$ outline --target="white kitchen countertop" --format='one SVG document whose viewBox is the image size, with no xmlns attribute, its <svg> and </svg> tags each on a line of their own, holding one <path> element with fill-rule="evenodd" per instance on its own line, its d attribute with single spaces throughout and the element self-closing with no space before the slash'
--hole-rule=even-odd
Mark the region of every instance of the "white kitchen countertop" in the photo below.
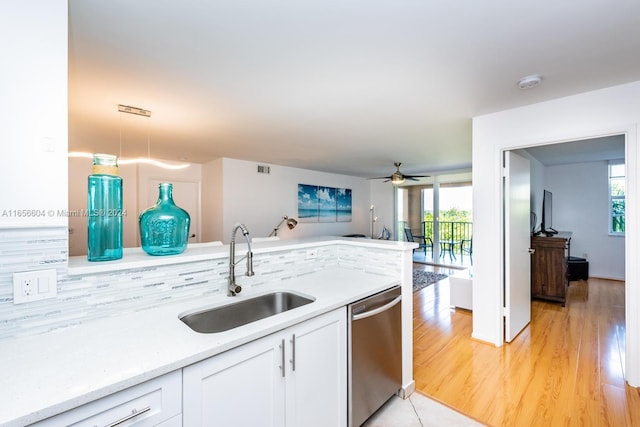
<svg viewBox="0 0 640 427">
<path fill-rule="evenodd" d="M 335 267 L 292 279 L 282 281 L 277 285 L 254 292 L 242 293 L 235 297 L 218 296 L 173 304 L 126 315 L 120 315 L 45 334 L 5 340 L 0 343 L 0 425 L 22 426 L 54 415 L 204 359 L 365 297 L 400 283 L 399 279 L 340 267 Z M 222 333 L 202 334 L 193 331 L 177 318 L 182 312 L 207 306 L 232 303 L 275 290 L 288 290 L 316 298 L 313 303 Z M 292 245 L 282 241 L 282 249 L 291 249 Z M 260 243 L 253 245 L 255 252 L 260 251 Z M 406 250 L 407 246 L 398 244 L 398 249 Z M 184 258 L 197 257 L 201 255 L 195 253 Z M 367 247 L 376 241 L 368 240 Z M 269 241 L 271 250 L 276 246 Z M 76 265 L 79 270 L 87 266 Z M 388 249 L 393 244 L 383 244 Z M 353 244 L 355 239 L 347 239 Z"/>
</svg>

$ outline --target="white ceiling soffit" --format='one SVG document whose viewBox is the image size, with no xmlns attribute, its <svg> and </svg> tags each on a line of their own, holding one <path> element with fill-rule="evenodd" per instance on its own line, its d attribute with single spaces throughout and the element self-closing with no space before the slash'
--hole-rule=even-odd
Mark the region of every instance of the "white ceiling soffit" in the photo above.
<svg viewBox="0 0 640 427">
<path fill-rule="evenodd" d="M 177 0 L 69 0 L 69 126 L 71 150 L 114 152 L 126 157 L 145 155 L 149 139 L 152 157 L 200 162 L 227 157 L 364 177 L 380 176 L 394 172 L 393 162 L 402 162 L 405 174 L 420 174 L 471 167 L 471 117 L 640 79 L 640 1 L 542 0 L 534 4 L 503 0 L 463 1 L 278 0 L 191 1 Z M 116 108 L 119 103 L 152 111 L 152 117 L 123 118 Z M 537 73 L 544 78 L 538 88 L 518 90 L 518 79 Z"/>
<path fill-rule="evenodd" d="M 527 148 L 526 151 L 545 166 L 592 162 L 596 161 L 619 160 L 625 158 L 625 135 L 610 136 L 546 145 Z"/>
</svg>

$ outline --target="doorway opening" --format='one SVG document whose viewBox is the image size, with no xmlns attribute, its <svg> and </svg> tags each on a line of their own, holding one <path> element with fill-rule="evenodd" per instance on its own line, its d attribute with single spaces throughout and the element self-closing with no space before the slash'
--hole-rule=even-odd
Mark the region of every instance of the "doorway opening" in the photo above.
<svg viewBox="0 0 640 427">
<path fill-rule="evenodd" d="M 536 235 L 540 232 L 543 214 L 543 201 L 545 192 L 553 194 L 553 229 L 570 233 L 566 256 L 576 257 L 585 260 L 589 277 L 625 281 L 625 263 L 626 253 L 624 233 L 619 233 L 620 222 L 624 223 L 624 213 L 620 214 L 620 209 L 624 209 L 624 197 L 626 177 L 617 176 L 616 198 L 611 198 L 610 172 L 612 164 L 625 164 L 626 134 L 616 134 L 609 136 L 534 146 L 511 151 L 529 159 L 531 163 L 530 182 L 530 204 L 529 235 Z M 531 262 L 531 254 L 509 251 L 505 244 L 505 272 L 520 261 Z M 508 294 L 518 280 L 505 273 L 503 296 Z M 505 297 L 505 317 L 511 315 L 513 309 Z M 567 295 L 572 295 L 568 291 L 574 282 L 566 275 Z M 531 273 L 522 278 L 531 289 Z M 588 278 L 585 284 L 575 283 L 588 289 Z M 566 306 L 572 302 L 567 298 Z M 582 294 L 588 296 L 588 292 Z"/>
</svg>

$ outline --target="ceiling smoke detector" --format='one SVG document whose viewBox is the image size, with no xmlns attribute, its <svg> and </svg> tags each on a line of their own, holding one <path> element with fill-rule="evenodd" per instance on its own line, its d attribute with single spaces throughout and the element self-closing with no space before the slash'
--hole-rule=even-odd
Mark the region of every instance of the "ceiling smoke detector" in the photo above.
<svg viewBox="0 0 640 427">
<path fill-rule="evenodd" d="M 532 75 L 523 78 L 518 81 L 518 85 L 519 89 L 523 90 L 530 89 L 536 87 L 540 85 L 542 81 L 542 77 L 539 75 Z"/>
</svg>

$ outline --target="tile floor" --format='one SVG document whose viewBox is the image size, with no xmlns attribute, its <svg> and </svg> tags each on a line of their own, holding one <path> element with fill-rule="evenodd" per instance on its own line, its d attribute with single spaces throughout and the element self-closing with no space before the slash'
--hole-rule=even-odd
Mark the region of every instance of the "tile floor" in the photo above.
<svg viewBox="0 0 640 427">
<path fill-rule="evenodd" d="M 418 392 L 414 392 L 409 398 L 404 400 L 396 396 L 392 397 L 388 402 L 365 423 L 362 427 L 420 427 L 439 426 L 456 427 L 479 426 L 483 425 L 466 416 L 439 403 L 429 398 Z"/>
</svg>

